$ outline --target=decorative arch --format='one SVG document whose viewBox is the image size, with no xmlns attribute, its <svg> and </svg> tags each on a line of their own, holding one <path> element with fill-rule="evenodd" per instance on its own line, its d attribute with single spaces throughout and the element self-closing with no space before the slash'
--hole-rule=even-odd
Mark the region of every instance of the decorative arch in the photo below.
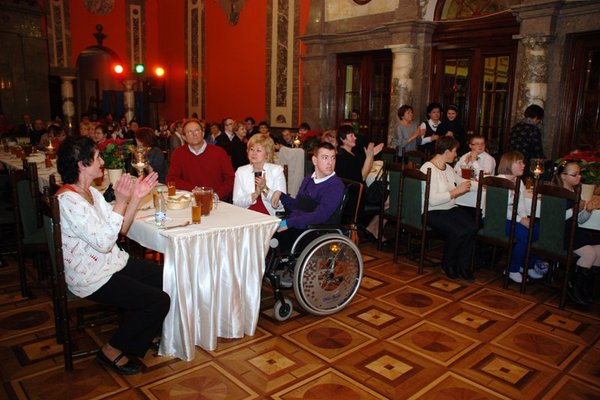
<svg viewBox="0 0 600 400">
<path fill-rule="evenodd" d="M 520 4 L 522 0 L 440 0 L 435 5 L 434 20 L 439 21 L 461 20 L 477 18 L 503 12 L 510 9 L 512 6 Z"/>
</svg>

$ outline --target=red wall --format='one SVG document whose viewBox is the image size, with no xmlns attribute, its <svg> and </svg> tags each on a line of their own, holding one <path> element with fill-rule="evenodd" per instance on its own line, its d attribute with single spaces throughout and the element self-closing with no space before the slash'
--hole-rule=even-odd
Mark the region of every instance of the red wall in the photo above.
<svg viewBox="0 0 600 400">
<path fill-rule="evenodd" d="M 206 66 L 205 73 L 205 118 L 210 121 L 218 121 L 227 116 L 237 119 L 242 119 L 251 115 L 258 121 L 266 118 L 265 96 L 266 90 L 266 0 L 256 0 L 246 1 L 240 15 L 239 22 L 234 26 L 229 25 L 226 15 L 216 0 L 206 0 L 205 17 L 206 38 L 205 59 Z"/>
<path fill-rule="evenodd" d="M 258 121 L 266 118 L 266 78 L 267 0 L 253 0 L 245 2 L 238 24 L 233 27 L 229 24 L 225 13 L 216 0 L 205 0 L 205 82 L 205 115 L 200 116 L 210 121 L 219 121 L 227 115 L 239 120 L 251 115 Z M 166 71 L 166 102 L 158 105 L 159 114 L 171 120 L 185 117 L 185 90 L 186 78 L 185 55 L 185 1 L 175 1 L 147 0 L 146 4 L 146 60 L 147 72 L 156 64 L 164 64 Z M 96 24 L 102 24 L 107 37 L 103 44 L 117 53 L 123 61 L 127 61 L 127 44 L 125 9 L 125 1 L 116 1 L 113 11 L 103 16 L 96 16 L 86 10 L 81 0 L 70 0 L 72 51 L 73 68 L 79 54 L 86 48 L 97 43 L 93 36 Z M 311 0 L 300 0 L 301 14 L 300 32 L 304 34 Z M 301 70 L 298 75 L 301 90 Z M 301 54 L 305 49 L 301 45 Z"/>
<path fill-rule="evenodd" d="M 109 13 L 103 16 L 98 16 L 91 13 L 83 6 L 83 2 L 79 0 L 71 0 L 69 4 L 70 9 L 72 58 L 73 67 L 75 67 L 79 54 L 88 47 L 93 46 L 97 44 L 95 37 L 93 35 L 96 31 L 96 24 L 103 24 L 103 33 L 108 36 L 104 40 L 103 45 L 113 50 L 125 61 L 127 57 L 125 7 L 125 1 L 115 1 L 113 10 Z"/>
</svg>

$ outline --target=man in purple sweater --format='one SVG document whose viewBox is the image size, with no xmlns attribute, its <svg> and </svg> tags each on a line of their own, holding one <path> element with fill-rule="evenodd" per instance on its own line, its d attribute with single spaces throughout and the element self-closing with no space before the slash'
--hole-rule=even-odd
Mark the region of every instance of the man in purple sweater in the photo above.
<svg viewBox="0 0 600 400">
<path fill-rule="evenodd" d="M 342 202 L 344 191 L 344 185 L 340 178 L 335 175 L 336 149 L 328 142 L 318 144 L 313 153 L 312 161 L 316 171 L 310 176 L 305 177 L 300 187 L 296 199 L 279 191 L 275 192 L 272 198 L 272 203 L 277 205 L 280 199 L 288 214 L 287 219 L 282 220 L 279 228 L 275 236 L 279 241 L 281 251 L 289 250 L 297 237 L 310 225 L 329 223 L 338 223 L 335 219 L 341 217 L 335 214 Z"/>
</svg>

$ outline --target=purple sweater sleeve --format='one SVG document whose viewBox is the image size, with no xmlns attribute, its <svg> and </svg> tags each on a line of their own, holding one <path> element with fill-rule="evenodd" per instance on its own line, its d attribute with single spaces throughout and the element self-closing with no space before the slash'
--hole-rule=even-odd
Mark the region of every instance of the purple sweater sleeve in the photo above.
<svg viewBox="0 0 600 400">
<path fill-rule="evenodd" d="M 326 223 L 338 208 L 342 200 L 344 191 L 344 184 L 336 175 L 327 180 L 316 185 L 311 177 L 306 177 L 300 187 L 297 198 L 302 196 L 311 198 L 318 204 L 316 208 L 309 212 L 296 209 L 297 200 L 286 195 L 282 195 L 282 203 L 291 213 L 287 221 L 287 226 L 291 228 L 305 229 L 309 225 Z"/>
</svg>

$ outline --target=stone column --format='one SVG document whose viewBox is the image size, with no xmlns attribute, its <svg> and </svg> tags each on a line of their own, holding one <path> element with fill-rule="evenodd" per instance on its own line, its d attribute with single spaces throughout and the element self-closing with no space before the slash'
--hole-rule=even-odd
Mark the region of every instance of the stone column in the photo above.
<svg viewBox="0 0 600 400">
<path fill-rule="evenodd" d="M 393 52 L 392 79 L 390 101 L 390 108 L 388 138 L 388 144 L 391 144 L 393 137 L 393 133 L 398 122 L 397 113 L 398 108 L 405 104 L 412 104 L 413 98 L 413 83 L 414 57 L 418 49 L 409 45 L 402 44 L 385 46 Z"/>
<path fill-rule="evenodd" d="M 549 43 L 552 41 L 552 37 L 548 35 L 529 35 L 517 37 L 520 41 L 523 50 L 519 72 L 520 76 L 518 76 L 519 85 L 516 114 L 522 116 L 526 107 L 531 104 L 536 104 L 544 108 L 547 98 L 548 74 L 548 56 L 547 52 Z"/>
<path fill-rule="evenodd" d="M 128 122 L 132 120 L 135 116 L 135 105 L 134 86 L 138 81 L 134 79 L 128 79 L 121 81 L 125 88 L 124 93 L 124 98 L 125 116 Z"/>
<path fill-rule="evenodd" d="M 62 108 L 64 121 L 63 122 L 65 126 L 71 129 L 75 120 L 75 113 L 74 92 L 73 81 L 77 78 L 74 76 L 61 76 L 61 86 Z"/>
</svg>

